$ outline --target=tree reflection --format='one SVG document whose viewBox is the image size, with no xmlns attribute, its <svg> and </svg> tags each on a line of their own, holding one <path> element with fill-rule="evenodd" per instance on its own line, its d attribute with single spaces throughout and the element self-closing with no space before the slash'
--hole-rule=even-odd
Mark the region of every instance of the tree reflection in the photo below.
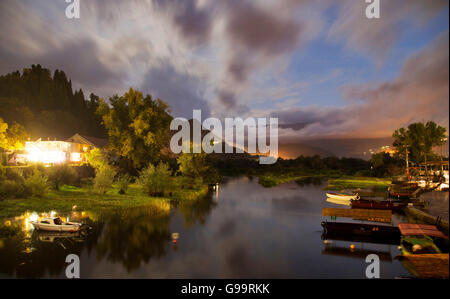
<svg viewBox="0 0 450 299">
<path fill-rule="evenodd" d="M 217 205 L 214 201 L 211 193 L 202 199 L 193 201 L 187 201 L 179 203 L 178 209 L 183 218 L 184 222 L 184 226 L 187 228 L 193 227 L 197 222 L 202 225 L 206 222 L 206 218 Z"/>
<path fill-rule="evenodd" d="M 109 261 L 114 262 L 119 262 L 130 272 L 135 269 L 140 267 L 141 263 L 148 263 L 151 258 L 158 258 L 166 254 L 171 238 L 169 229 L 170 219 L 169 213 L 155 215 L 152 209 L 132 209 L 115 213 L 108 218 L 101 239 L 96 246 L 97 258 L 101 259 L 105 258 Z"/>
</svg>

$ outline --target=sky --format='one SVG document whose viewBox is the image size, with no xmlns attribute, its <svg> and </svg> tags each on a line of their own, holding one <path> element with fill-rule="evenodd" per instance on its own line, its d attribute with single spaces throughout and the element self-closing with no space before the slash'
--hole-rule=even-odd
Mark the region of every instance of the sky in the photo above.
<svg viewBox="0 0 450 299">
<path fill-rule="evenodd" d="M 37 64 L 52 70 L 63 69 L 71 80 L 75 88 L 82 88 L 86 94 L 93 93 L 106 98 L 115 94 L 123 95 L 131 86 L 169 103 L 174 116 L 192 118 L 192 109 L 202 109 L 202 117 L 278 117 L 280 125 L 280 140 L 292 140 L 307 138 L 378 138 L 391 136 L 393 131 L 412 122 L 432 120 L 448 128 L 449 116 L 449 0 L 380 0 L 380 19 L 367 19 L 365 13 L 367 5 L 364 0 L 197 0 L 80 0 L 80 19 L 67 19 L 65 12 L 67 5 L 64 0 L 0 0 L 0 75 Z"/>
</svg>

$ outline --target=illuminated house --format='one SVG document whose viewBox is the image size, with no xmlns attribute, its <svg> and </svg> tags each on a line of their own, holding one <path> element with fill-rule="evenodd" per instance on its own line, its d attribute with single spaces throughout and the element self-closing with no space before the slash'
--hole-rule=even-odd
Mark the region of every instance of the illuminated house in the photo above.
<svg viewBox="0 0 450 299">
<path fill-rule="evenodd" d="M 44 141 L 40 139 L 36 141 L 28 141 L 25 145 L 26 156 L 28 162 L 41 162 L 47 164 L 59 164 L 63 163 L 80 164 L 87 163 L 86 154 L 95 148 L 102 148 L 107 145 L 107 140 L 93 137 L 83 136 L 77 133 L 65 141 Z"/>
</svg>

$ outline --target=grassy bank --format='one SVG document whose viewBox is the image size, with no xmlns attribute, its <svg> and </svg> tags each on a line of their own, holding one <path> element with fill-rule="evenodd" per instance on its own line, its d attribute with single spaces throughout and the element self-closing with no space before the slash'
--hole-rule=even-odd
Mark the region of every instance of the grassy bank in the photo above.
<svg viewBox="0 0 450 299">
<path fill-rule="evenodd" d="M 302 179 L 311 178 L 324 178 L 327 176 L 321 175 L 309 175 L 289 174 L 275 175 L 269 174 L 266 174 L 258 176 L 259 182 L 262 186 L 268 188 L 293 181 L 302 180 Z"/>
<path fill-rule="evenodd" d="M 64 186 L 58 191 L 53 190 L 45 196 L 41 198 L 34 197 L 23 199 L 7 199 L 0 202 L 0 219 L 20 215 L 27 211 L 46 212 L 53 210 L 60 212 L 67 212 L 72 210 L 73 206 L 77 206 L 76 210 L 88 210 L 95 211 L 142 207 L 146 206 L 154 208 L 156 212 L 168 212 L 170 208 L 169 200 L 194 200 L 202 197 L 206 195 L 208 191 L 207 185 L 198 189 L 186 190 L 178 190 L 173 193 L 171 197 L 159 198 L 146 196 L 143 192 L 141 187 L 135 184 L 131 184 L 128 189 L 126 194 L 121 195 L 116 185 L 103 196 L 96 194 L 88 189 L 69 186 Z"/>
<path fill-rule="evenodd" d="M 328 184 L 325 190 L 334 190 L 355 189 L 359 188 L 364 189 L 368 189 L 379 192 L 387 192 L 388 187 L 391 183 L 391 179 L 389 178 L 360 177 L 350 176 L 344 176 L 346 177 L 334 178 L 328 180 Z"/>
</svg>

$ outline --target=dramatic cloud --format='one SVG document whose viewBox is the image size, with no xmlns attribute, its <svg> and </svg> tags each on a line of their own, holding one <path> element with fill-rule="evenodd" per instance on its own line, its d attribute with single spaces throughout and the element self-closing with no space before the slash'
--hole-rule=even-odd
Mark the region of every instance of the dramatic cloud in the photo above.
<svg viewBox="0 0 450 299">
<path fill-rule="evenodd" d="M 380 19 L 367 19 L 365 13 L 366 8 L 368 4 L 364 1 L 344 0 L 339 1 L 339 14 L 337 19 L 332 26 L 329 32 L 329 36 L 332 40 L 339 41 L 344 40 L 349 48 L 366 53 L 376 58 L 379 65 L 400 36 L 406 21 L 411 21 L 417 25 L 422 24 L 432 18 L 444 8 L 448 6 L 448 0 L 408 0 L 380 1 Z"/>
<path fill-rule="evenodd" d="M 272 116 L 280 118 L 280 122 L 287 128 L 292 127 L 288 124 L 308 123 L 299 133 L 289 130 L 284 132 L 285 137 L 309 137 L 313 136 L 334 137 L 387 137 L 396 129 L 412 122 L 427 120 L 433 120 L 444 126 L 448 127 L 449 95 L 449 44 L 448 31 L 438 37 L 431 45 L 406 60 L 400 73 L 394 80 L 379 84 L 372 84 L 347 86 L 344 91 L 350 101 L 348 106 L 341 108 L 308 107 L 272 112 Z"/>
<path fill-rule="evenodd" d="M 431 119 L 444 123 L 448 120 L 448 101 L 443 99 L 448 93 L 448 32 L 423 50 L 405 61 L 402 70 L 383 69 L 383 64 L 393 51 L 405 51 L 405 57 L 425 46 L 439 32 L 448 30 L 448 24 L 435 24 L 427 29 L 428 24 L 448 8 L 448 0 L 401 0 L 381 1 L 381 20 L 368 20 L 365 16 L 366 1 L 344 0 L 269 0 L 265 1 L 235 0 L 129 0 L 93 0 L 81 2 L 81 20 L 68 20 L 65 16 L 66 2 L 59 0 L 1 0 L 0 5 L 0 74 L 39 64 L 47 68 L 64 70 L 76 88 L 82 87 L 86 94 L 93 92 L 104 97 L 125 92 L 130 86 L 139 88 L 168 102 L 175 115 L 190 117 L 192 109 L 201 108 L 205 116 L 275 116 L 281 118 L 281 132 L 287 136 L 389 136 L 392 130 L 410 121 Z M 371 58 L 368 62 L 355 59 L 355 65 L 348 66 L 350 58 L 356 50 Z M 421 38 L 400 47 L 398 41 L 405 37 L 415 38 L 416 31 L 422 34 Z M 329 99 L 329 94 L 341 92 L 348 101 Z M 355 81 L 358 74 L 348 75 L 353 70 L 361 70 L 361 80 Z M 314 106 L 303 104 L 305 93 L 309 102 L 319 102 Z M 395 79 L 387 80 L 394 73 L 399 73 Z M 323 88 L 331 90 L 323 97 Z M 375 61 L 379 68 L 374 68 L 370 61 Z M 326 84 L 316 78 L 326 78 Z M 363 86 L 354 82 L 367 82 Z"/>
<path fill-rule="evenodd" d="M 142 87 L 142 89 L 156 98 L 164 99 L 169 105 L 174 117 L 179 117 L 192 118 L 192 109 L 198 109 L 202 110 L 202 117 L 205 118 L 210 116 L 210 111 L 208 103 L 204 98 L 204 93 L 199 79 L 186 73 L 179 73 L 169 64 L 163 64 L 159 67 L 152 68 L 146 75 Z"/>
</svg>

